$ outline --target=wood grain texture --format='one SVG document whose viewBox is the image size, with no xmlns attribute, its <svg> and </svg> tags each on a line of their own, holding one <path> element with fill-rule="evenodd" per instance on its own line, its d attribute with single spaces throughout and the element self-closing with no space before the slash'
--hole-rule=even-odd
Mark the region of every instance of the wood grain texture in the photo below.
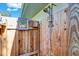
<svg viewBox="0 0 79 59">
<path fill-rule="evenodd" d="M 71 3 L 73 4 L 69 4 L 69 19 L 70 17 L 69 22 L 69 55 L 71 55 L 78 56 L 79 54 L 79 4 L 75 3 L 77 4 L 73 3 L 75 4 Z"/>
</svg>

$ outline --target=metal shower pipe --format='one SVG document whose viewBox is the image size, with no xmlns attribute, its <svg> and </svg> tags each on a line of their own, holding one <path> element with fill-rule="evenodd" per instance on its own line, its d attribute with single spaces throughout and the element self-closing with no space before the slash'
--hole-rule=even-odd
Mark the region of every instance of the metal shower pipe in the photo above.
<svg viewBox="0 0 79 59">
<path fill-rule="evenodd" d="M 54 17 L 53 14 L 53 7 L 56 6 L 56 5 L 52 3 L 52 5 L 51 3 L 48 7 L 43 10 L 45 12 L 49 15 L 48 24 L 48 33 L 49 45 L 49 51 L 48 55 L 51 56 L 51 41 L 52 29 L 54 25 L 53 24 Z"/>
</svg>

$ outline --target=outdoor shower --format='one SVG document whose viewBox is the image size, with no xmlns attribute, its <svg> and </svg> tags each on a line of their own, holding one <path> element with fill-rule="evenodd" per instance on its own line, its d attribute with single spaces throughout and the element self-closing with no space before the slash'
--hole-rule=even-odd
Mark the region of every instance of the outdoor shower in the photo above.
<svg viewBox="0 0 79 59">
<path fill-rule="evenodd" d="M 52 30 L 53 28 L 51 27 L 55 26 L 53 24 L 54 17 L 53 12 L 53 7 L 56 6 L 56 5 L 52 3 L 53 4 L 50 4 L 47 8 L 46 7 L 43 11 L 49 15 L 49 19 L 47 20 L 48 22 L 48 36 L 49 40 L 48 38 L 49 42 L 49 50 L 48 54 L 50 57 L 51 53 L 51 40 Z"/>
</svg>

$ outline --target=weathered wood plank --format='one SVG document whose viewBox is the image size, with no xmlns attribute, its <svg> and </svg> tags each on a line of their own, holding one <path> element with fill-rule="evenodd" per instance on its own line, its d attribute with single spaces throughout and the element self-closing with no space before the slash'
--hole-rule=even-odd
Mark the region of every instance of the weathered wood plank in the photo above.
<svg viewBox="0 0 79 59">
<path fill-rule="evenodd" d="M 47 20 L 48 18 L 46 16 L 45 20 L 44 18 L 40 25 L 40 48 L 41 46 L 40 51 L 40 55 L 45 55 L 43 56 L 49 55 L 50 48 L 49 44 L 50 46 L 50 41 L 49 43 L 50 40 L 48 38 L 48 24 Z"/>
<path fill-rule="evenodd" d="M 68 32 L 69 36 L 69 44 L 68 42 L 69 46 L 69 55 L 79 56 L 79 4 L 78 3 L 72 4 L 74 3 L 70 4 L 69 5 L 69 34 Z"/>
</svg>

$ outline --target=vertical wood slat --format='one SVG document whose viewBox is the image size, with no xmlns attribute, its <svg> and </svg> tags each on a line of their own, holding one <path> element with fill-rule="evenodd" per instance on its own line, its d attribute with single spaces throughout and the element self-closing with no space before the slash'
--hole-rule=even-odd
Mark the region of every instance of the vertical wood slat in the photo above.
<svg viewBox="0 0 79 59">
<path fill-rule="evenodd" d="M 39 40 L 40 42 L 39 38 L 40 40 L 39 35 L 39 29 L 35 29 L 34 31 L 33 29 L 33 38 L 34 42 L 33 40 L 34 44 L 33 43 L 34 47 L 33 45 L 33 51 L 37 51 L 38 49 L 38 54 L 35 55 L 39 55 L 39 43 L 40 45 Z"/>
<path fill-rule="evenodd" d="M 2 55 L 2 40 L 1 39 L 2 39 L 0 34 L 0 56 Z"/>
<path fill-rule="evenodd" d="M 24 53 L 27 53 L 27 48 L 29 48 L 27 47 L 28 46 L 28 39 L 30 38 L 28 37 L 28 31 L 26 31 L 24 32 L 25 34 L 24 34 Z M 26 32 L 26 33 L 25 32 Z"/>
<path fill-rule="evenodd" d="M 7 46 L 6 48 L 7 43 L 6 36 L 7 38 L 6 34 L 7 36 L 6 31 L 6 25 L 0 25 L 0 55 L 5 56 L 6 56 L 6 50 Z"/>
<path fill-rule="evenodd" d="M 15 39 L 15 55 L 18 56 L 18 30 L 16 30 Z"/>
<path fill-rule="evenodd" d="M 0 30 L 0 55 L 1 57 L 2 49 L 1 50 L 2 45 L 1 34 L 1 28 Z M 0 27 L 1 27 L 1 26 L 0 25 Z"/>
<path fill-rule="evenodd" d="M 40 51 L 40 55 L 45 55 L 43 56 L 49 55 L 49 50 L 50 50 L 49 46 L 50 48 L 49 44 L 50 45 L 48 37 L 48 22 L 47 21 L 48 17 L 47 17 L 43 19 L 40 25 L 40 48 L 41 46 Z"/>
<path fill-rule="evenodd" d="M 19 53 L 22 54 L 23 54 L 23 32 L 19 31 L 18 33 L 19 43 Z"/>
<path fill-rule="evenodd" d="M 30 43 L 29 41 L 30 45 L 30 50 L 29 48 L 30 52 L 33 52 L 33 30 L 30 30 L 29 33 L 30 38 L 29 36 Z"/>
<path fill-rule="evenodd" d="M 67 55 L 75 56 L 79 56 L 79 3 L 73 3 L 69 4 L 69 8 L 68 6 L 69 12 L 69 27 L 68 40 L 69 41 L 68 44 L 68 51 L 69 49 L 68 53 L 70 53 Z"/>
</svg>

